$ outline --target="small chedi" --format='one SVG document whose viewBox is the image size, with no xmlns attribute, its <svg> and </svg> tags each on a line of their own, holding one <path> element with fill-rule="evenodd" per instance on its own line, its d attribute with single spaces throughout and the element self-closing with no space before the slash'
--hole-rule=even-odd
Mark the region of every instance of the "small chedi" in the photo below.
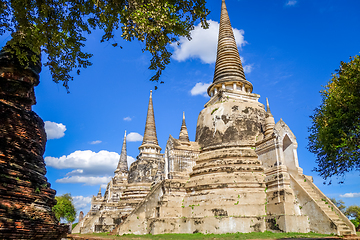
<svg viewBox="0 0 360 240">
<path fill-rule="evenodd" d="M 195 142 L 189 141 L 184 115 L 178 140 L 170 135 L 167 143 L 164 156 L 160 153 L 156 132 L 151 93 L 149 104 L 143 143 L 139 148 L 139 155 L 128 171 L 126 163 L 126 141 L 125 137 L 118 167 L 103 196 L 99 193 L 92 201 L 91 209 L 84 218 L 74 229 L 74 233 L 102 232 L 111 231 L 115 234 L 205 233 L 222 233 L 274 231 L 291 232 L 312 232 L 343 235 L 355 234 L 355 227 L 343 214 L 314 184 L 311 177 L 303 174 L 298 162 L 296 138 L 288 126 L 281 120 L 275 124 L 267 99 L 266 107 L 258 101 L 260 95 L 253 93 L 253 84 L 246 80 L 224 0 L 222 5 L 216 62 L 213 82 L 208 89 L 210 99 L 198 116 Z"/>
<path fill-rule="evenodd" d="M 45 176 L 46 172 L 43 154 L 45 150 L 46 136 L 43 122 L 39 116 L 30 109 L 35 103 L 34 87 L 39 84 L 39 75 L 41 68 L 41 62 L 31 62 L 26 66 L 22 66 L 17 59 L 10 54 L 9 50 L 10 46 L 6 45 L 0 53 L 0 165 L 1 182 L 0 187 L 0 239 L 59 239 L 69 231 L 68 226 L 60 225 L 51 209 L 56 203 L 55 197 L 56 191 L 51 188 Z M 28 58 L 31 59 L 32 52 L 28 51 Z"/>
</svg>

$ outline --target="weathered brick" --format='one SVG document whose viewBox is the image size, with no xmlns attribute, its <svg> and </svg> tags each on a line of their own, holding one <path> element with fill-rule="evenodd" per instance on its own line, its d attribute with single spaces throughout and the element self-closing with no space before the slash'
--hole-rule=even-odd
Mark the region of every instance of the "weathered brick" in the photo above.
<svg viewBox="0 0 360 240">
<path fill-rule="evenodd" d="M 0 58 L 0 177 L 0 239 L 59 239 L 67 234 L 68 226 L 60 225 L 51 209 L 56 203 L 55 197 L 56 191 L 50 188 L 50 185 L 45 177 L 46 170 L 43 155 L 45 149 L 46 137 L 43 120 L 31 110 L 31 106 L 36 103 L 34 92 L 34 87 L 39 83 L 38 74 L 41 69 L 41 64 L 30 64 L 30 67 L 23 68 L 4 51 L 0 51 Z M 36 205 L 32 204 L 36 201 Z"/>
</svg>

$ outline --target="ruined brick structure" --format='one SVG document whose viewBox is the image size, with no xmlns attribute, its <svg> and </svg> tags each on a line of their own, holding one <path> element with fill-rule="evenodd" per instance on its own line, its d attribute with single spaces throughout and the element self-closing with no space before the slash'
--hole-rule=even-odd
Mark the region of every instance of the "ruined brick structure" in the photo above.
<svg viewBox="0 0 360 240">
<path fill-rule="evenodd" d="M 0 239 L 59 239 L 68 231 L 68 227 L 60 226 L 51 209 L 56 203 L 55 197 L 56 191 L 51 188 L 45 177 L 46 172 L 43 154 L 45 150 L 46 136 L 42 119 L 30 109 L 36 102 L 33 88 L 39 84 L 39 74 L 41 70 L 41 62 L 31 63 L 27 66 L 23 66 L 4 49 L 0 53 L 0 180 Z M 29 52 L 29 60 L 33 53 Z"/>
<path fill-rule="evenodd" d="M 213 82 L 208 89 L 209 100 L 205 105 L 198 117 L 195 142 L 189 141 L 184 116 L 179 139 L 170 136 L 166 146 L 164 160 L 161 155 L 156 136 L 155 121 L 148 116 L 153 116 L 152 101 L 149 105 L 146 129 L 151 129 L 151 135 L 147 135 L 150 131 L 145 130 L 144 141 L 140 148 L 140 156 L 131 166 L 126 187 L 122 194 L 127 196 L 119 201 L 117 214 L 113 218 L 122 218 L 118 224 L 112 224 L 113 234 L 133 233 L 138 234 L 185 233 L 226 233 L 263 231 L 306 232 L 312 231 L 320 233 L 346 235 L 355 234 L 355 227 L 344 215 L 314 184 L 311 177 L 303 174 L 298 162 L 296 137 L 282 119 L 276 125 L 268 103 L 266 107 L 258 101 L 260 95 L 253 93 L 253 84 L 246 79 L 241 62 L 224 0 L 223 0 L 221 14 L 217 55 Z M 74 232 L 97 231 L 83 220 Z M 139 200 L 135 205 L 130 201 L 131 197 Z M 103 216 L 110 211 L 103 211 Z M 145 188 L 152 184 L 152 188 Z"/>
</svg>

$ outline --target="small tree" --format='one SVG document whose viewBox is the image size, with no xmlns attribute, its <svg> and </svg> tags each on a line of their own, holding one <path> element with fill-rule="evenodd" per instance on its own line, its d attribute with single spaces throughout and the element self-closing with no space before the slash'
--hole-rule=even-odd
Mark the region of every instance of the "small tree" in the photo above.
<svg viewBox="0 0 360 240">
<path fill-rule="evenodd" d="M 345 213 L 346 209 L 345 203 L 340 199 L 341 200 L 337 200 L 334 198 L 330 198 L 330 199 L 334 204 L 341 212 Z"/>
<path fill-rule="evenodd" d="M 348 207 L 345 212 L 345 215 L 350 219 L 357 229 L 358 229 L 360 221 L 360 206 L 355 205 L 351 205 L 353 206 Z"/>
<path fill-rule="evenodd" d="M 320 106 L 316 108 L 312 117 L 312 125 L 309 129 L 310 134 L 308 148 L 310 152 L 316 154 L 316 162 L 318 166 L 314 169 L 322 177 L 326 180 L 334 176 L 344 177 L 345 173 L 355 170 L 360 172 L 360 76 L 360 56 L 350 57 L 350 62 L 341 62 L 340 68 L 330 81 L 321 92 L 322 98 L 322 102 Z"/>
<path fill-rule="evenodd" d="M 59 221 L 64 220 L 68 222 L 69 223 L 73 223 L 71 222 L 75 221 L 76 215 L 76 211 L 72 201 L 74 201 L 69 193 L 54 197 L 57 201 L 57 203 L 52 209 L 55 214 L 55 216 Z"/>
</svg>

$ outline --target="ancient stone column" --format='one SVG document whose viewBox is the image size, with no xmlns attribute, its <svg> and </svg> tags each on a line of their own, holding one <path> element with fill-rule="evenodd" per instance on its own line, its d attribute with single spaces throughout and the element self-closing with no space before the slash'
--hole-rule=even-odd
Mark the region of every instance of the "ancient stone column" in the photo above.
<svg viewBox="0 0 360 240">
<path fill-rule="evenodd" d="M 41 70 L 41 62 L 30 62 L 26 65 L 20 65 L 18 60 L 8 52 L 9 48 L 5 47 L 0 53 L 0 180 L 0 239 L 59 239 L 64 236 L 68 228 L 59 224 L 51 208 L 56 204 L 55 196 L 56 191 L 51 188 L 45 176 L 46 172 L 43 156 L 45 150 L 46 138 L 43 121 L 31 108 L 36 102 L 33 88 L 39 84 L 39 74 Z M 35 53 L 27 51 L 28 59 Z"/>
<path fill-rule="evenodd" d="M 83 211 L 80 211 L 79 216 L 79 222 L 81 222 L 83 220 L 84 216 L 84 215 Z"/>
</svg>

